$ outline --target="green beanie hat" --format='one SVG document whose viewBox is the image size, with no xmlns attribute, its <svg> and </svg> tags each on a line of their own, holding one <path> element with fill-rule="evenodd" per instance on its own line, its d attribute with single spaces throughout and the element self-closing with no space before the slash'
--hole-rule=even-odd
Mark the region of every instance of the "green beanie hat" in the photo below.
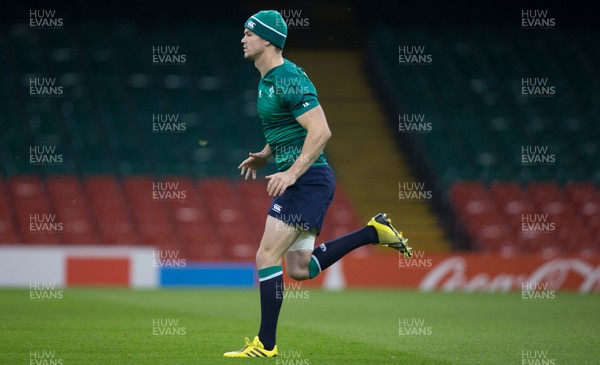
<svg viewBox="0 0 600 365">
<path fill-rule="evenodd" d="M 287 35 L 287 25 L 280 13 L 274 10 L 265 10 L 257 13 L 250 17 L 245 23 L 245 27 L 262 38 L 270 42 L 283 50 Z"/>
</svg>

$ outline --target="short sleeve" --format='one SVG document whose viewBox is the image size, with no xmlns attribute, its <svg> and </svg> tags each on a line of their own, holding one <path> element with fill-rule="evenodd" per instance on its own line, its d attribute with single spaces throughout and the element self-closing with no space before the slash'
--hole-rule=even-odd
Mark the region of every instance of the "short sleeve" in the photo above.
<svg viewBox="0 0 600 365">
<path fill-rule="evenodd" d="M 293 115 L 296 118 L 308 111 L 319 105 L 317 97 L 314 93 L 308 93 L 306 94 L 302 94 L 300 98 L 297 98 L 296 102 L 290 105 L 290 110 Z"/>
<path fill-rule="evenodd" d="M 281 102 L 284 108 L 288 110 L 296 118 L 315 107 L 319 105 L 319 103 L 315 89 L 310 80 L 303 78 L 301 82 L 297 84 L 287 85 L 278 90 L 281 98 Z"/>
</svg>

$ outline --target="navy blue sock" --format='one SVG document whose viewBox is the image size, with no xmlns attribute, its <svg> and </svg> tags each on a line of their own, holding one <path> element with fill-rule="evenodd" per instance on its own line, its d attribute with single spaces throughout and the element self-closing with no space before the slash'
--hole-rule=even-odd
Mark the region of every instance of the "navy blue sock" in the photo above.
<svg viewBox="0 0 600 365">
<path fill-rule="evenodd" d="M 273 266 L 258 270 L 260 286 L 261 318 L 261 322 L 258 336 L 266 350 L 272 350 L 276 343 L 276 332 L 278 319 L 283 300 L 283 283 L 282 266 Z"/>
<path fill-rule="evenodd" d="M 320 245 L 314 249 L 309 265 L 309 274 L 311 279 L 315 277 L 321 272 L 336 262 L 348 253 L 357 248 L 366 244 L 377 242 L 378 238 L 375 228 L 371 226 L 367 226 L 359 230 Z"/>
</svg>

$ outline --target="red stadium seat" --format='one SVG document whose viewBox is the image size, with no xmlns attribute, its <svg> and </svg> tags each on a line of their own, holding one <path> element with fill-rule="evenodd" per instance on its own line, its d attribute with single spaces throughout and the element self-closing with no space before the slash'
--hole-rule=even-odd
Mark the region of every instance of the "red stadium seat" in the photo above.
<svg viewBox="0 0 600 365">
<path fill-rule="evenodd" d="M 78 178 L 73 176 L 51 176 L 46 181 L 47 186 L 50 199 L 57 213 L 58 220 L 64 223 L 63 237 L 64 243 L 73 244 L 99 243 L 100 241 L 96 226 L 91 214 L 91 208 L 85 193 Z"/>
<path fill-rule="evenodd" d="M 209 179 L 203 179 L 198 182 L 198 185 L 202 194 L 206 197 L 212 197 L 216 199 L 228 199 L 232 198 L 233 192 L 230 181 L 224 178 L 211 178 Z"/>
<path fill-rule="evenodd" d="M 525 204 L 529 204 L 529 200 L 521 187 L 518 183 L 499 183 L 495 182 L 490 185 L 489 191 L 494 202 L 500 207 L 502 211 L 512 213 L 511 208 L 514 207 L 519 207 Z"/>
<path fill-rule="evenodd" d="M 205 202 L 211 223 L 215 229 L 217 237 L 220 243 L 224 245 L 228 257 L 237 259 L 241 259 L 253 257 L 259 244 L 264 226 L 264 221 L 266 218 L 266 209 L 261 215 L 263 219 L 249 218 L 249 213 L 245 209 L 243 205 L 243 198 L 235 183 L 229 181 L 225 179 L 209 179 L 203 180 L 198 183 L 199 190 L 201 194 L 201 199 Z M 232 248 L 242 244 L 246 247 L 255 246 L 253 253 L 239 247 L 235 249 Z M 258 213 L 252 213 L 254 217 Z"/>
<path fill-rule="evenodd" d="M 367 222 L 360 222 L 354 209 L 342 185 L 338 184 L 333 200 L 325 218 L 324 225 L 330 225 L 337 227 L 342 226 L 349 227 L 345 234 L 360 228 Z M 336 232 L 336 236 L 338 236 L 340 232 Z"/>
<path fill-rule="evenodd" d="M 458 204 L 475 199 L 475 200 L 479 199 L 480 200 L 486 199 L 488 194 L 484 186 L 479 182 L 475 182 L 472 181 L 468 182 L 460 182 L 453 185 L 451 189 L 451 197 L 454 203 Z"/>
<path fill-rule="evenodd" d="M 21 240 L 17 227 L 15 214 L 5 181 L 0 176 L 0 243 L 19 243 Z"/>
<path fill-rule="evenodd" d="M 600 229 L 600 212 L 595 213 L 597 214 L 590 215 L 585 217 L 586 225 L 591 231 L 595 231 Z"/>
<path fill-rule="evenodd" d="M 584 216 L 592 216 L 600 214 L 600 199 L 595 201 L 592 200 L 584 202 L 579 203 L 577 208 L 578 208 L 580 214 Z"/>
<path fill-rule="evenodd" d="M 183 248 L 184 253 L 190 258 L 197 260 L 205 260 L 222 259 L 224 256 L 224 249 L 220 248 L 216 248 L 218 241 L 205 204 L 194 182 L 190 178 L 173 176 L 171 177 L 166 177 L 162 180 L 177 184 L 178 191 L 183 192 L 182 199 L 173 199 L 168 202 L 168 207 L 169 213 L 179 240 Z"/>
<path fill-rule="evenodd" d="M 596 201 L 600 198 L 599 193 L 596 187 L 593 183 L 589 182 L 578 183 L 574 182 L 566 183 L 564 190 L 569 200 L 576 204 L 579 204 L 591 201 Z"/>
<path fill-rule="evenodd" d="M 485 248 L 488 241 L 493 241 L 495 242 L 500 239 L 510 239 L 511 235 L 511 230 L 509 225 L 499 213 L 495 212 L 488 213 L 469 217 L 465 223 L 467 231 L 474 240 L 477 246 L 481 248 Z"/>
<path fill-rule="evenodd" d="M 96 176 L 86 178 L 85 183 L 86 191 L 90 199 L 92 209 L 97 220 L 102 242 L 108 244 L 140 244 L 141 242 L 136 227 L 133 222 L 131 214 L 127 207 L 127 203 L 124 197 L 118 180 L 112 176 Z"/>
<path fill-rule="evenodd" d="M 222 244 L 217 237 L 214 226 L 206 224 L 201 223 L 199 224 L 187 224 L 179 226 L 179 234 L 185 246 L 202 245 L 217 245 Z"/>
<path fill-rule="evenodd" d="M 154 179 L 148 176 L 135 176 L 124 178 L 123 183 L 124 191 L 132 211 L 133 218 L 137 225 L 140 233 L 141 244 L 153 245 L 165 248 L 168 247 L 178 247 L 180 242 L 175 232 L 175 225 L 170 214 L 168 214 L 171 200 L 177 197 L 182 191 L 178 186 L 174 188 L 173 182 Z M 164 186 L 167 190 L 162 190 Z"/>
<path fill-rule="evenodd" d="M 9 182 L 9 190 L 15 207 L 16 217 L 20 228 L 21 234 L 25 243 L 52 243 L 57 244 L 62 242 L 62 230 L 61 225 L 64 229 L 64 222 L 60 222 L 55 212 L 52 208 L 42 181 L 38 176 L 13 176 Z"/>
<path fill-rule="evenodd" d="M 529 198 L 533 200 L 534 203 L 540 205 L 546 202 L 553 201 L 562 201 L 562 195 L 560 190 L 557 184 L 553 182 L 538 182 L 536 183 L 530 183 L 527 187 L 527 193 Z"/>
<path fill-rule="evenodd" d="M 266 192 L 266 183 L 263 181 L 253 181 L 243 181 L 235 183 L 235 187 L 239 194 L 241 204 L 241 208 L 250 225 L 254 237 L 261 237 L 264 230 L 265 222 L 272 199 Z"/>
<path fill-rule="evenodd" d="M 451 191 L 451 199 L 455 210 L 459 216 L 464 217 L 472 215 L 486 214 L 497 209 L 496 206 L 490 198 L 488 194 L 481 183 L 466 182 L 462 182 L 454 185 Z"/>
<path fill-rule="evenodd" d="M 216 227 L 217 229 L 219 244 L 224 246 L 228 258 L 233 260 L 254 261 L 256 252 L 260 243 L 260 239 L 253 235 L 246 227 L 238 225 L 233 225 L 221 224 Z"/>
<path fill-rule="evenodd" d="M 198 244 L 189 244 L 185 246 L 185 256 L 191 260 L 196 261 L 224 261 L 228 260 L 225 253 L 225 247 L 220 244 L 211 244 L 202 243 Z"/>
<path fill-rule="evenodd" d="M 38 176 L 15 176 L 8 184 L 0 179 L 0 243 L 21 242 L 31 243 L 80 244 L 91 243 L 115 245 L 151 244 L 161 249 L 178 250 L 192 259 L 213 261 L 228 260 L 254 261 L 263 231 L 268 208 L 272 199 L 266 193 L 265 181 L 241 181 L 233 182 L 220 178 L 202 180 L 197 183 L 186 177 L 164 177 L 159 181 L 175 184 L 177 190 L 186 194 L 176 199 L 156 196 L 155 191 L 163 187 L 155 185 L 158 181 L 148 176 L 132 176 L 121 180 L 111 175 L 89 176 L 82 180 L 75 176 L 55 175 L 47 178 L 45 184 Z M 326 218 L 324 231 L 329 233 L 332 238 L 348 233 L 362 226 L 343 190 L 339 188 Z M 53 214 L 59 222 L 63 224 L 63 229 L 57 232 L 28 232 L 30 214 Z M 360 255 L 368 254 L 370 250 L 362 249 Z"/>
</svg>

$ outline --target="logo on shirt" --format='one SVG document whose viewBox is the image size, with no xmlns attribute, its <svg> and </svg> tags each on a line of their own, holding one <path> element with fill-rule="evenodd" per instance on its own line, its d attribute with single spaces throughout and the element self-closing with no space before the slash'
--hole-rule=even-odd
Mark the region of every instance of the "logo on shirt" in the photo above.
<svg viewBox="0 0 600 365">
<path fill-rule="evenodd" d="M 274 88 L 272 85 L 269 90 L 269 97 L 272 97 L 274 92 L 275 92 Z"/>
<path fill-rule="evenodd" d="M 276 212 L 278 213 L 282 213 L 281 212 L 282 207 L 278 204 L 274 204 L 272 209 Z"/>
<path fill-rule="evenodd" d="M 309 102 L 304 102 L 303 105 L 303 107 L 305 107 L 309 106 Z"/>
<path fill-rule="evenodd" d="M 259 98 L 263 97 L 262 96 L 262 90 L 259 90 Z"/>
</svg>

